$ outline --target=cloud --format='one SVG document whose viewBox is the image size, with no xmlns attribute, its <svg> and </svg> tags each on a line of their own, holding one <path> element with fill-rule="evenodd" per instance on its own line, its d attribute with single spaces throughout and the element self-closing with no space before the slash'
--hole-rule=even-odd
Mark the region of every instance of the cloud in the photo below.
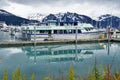
<svg viewBox="0 0 120 80">
<path fill-rule="evenodd" d="M 98 12 L 100 7 L 104 9 L 102 10 L 107 10 L 109 13 L 111 11 L 112 13 L 112 10 L 118 10 L 116 11 L 120 10 L 120 4 L 119 0 L 9 0 L 9 1 L 19 4 L 26 5 L 30 6 L 34 8 L 43 7 L 42 11 L 44 8 L 45 7 L 49 7 L 50 9 L 54 9 L 55 8 L 56 9 L 57 8 L 61 10 L 62 9 L 68 9 L 68 12 L 71 7 L 76 8 L 75 6 L 77 5 L 81 10 L 81 6 L 84 10 L 85 7 L 85 11 L 89 10 L 88 11 L 92 10 L 92 11 L 93 12 L 97 11 Z M 93 10 L 94 9 L 96 9 L 98 10 Z M 69 6 L 70 8 L 68 8 Z M 94 8 L 92 9 L 90 8 Z"/>
<path fill-rule="evenodd" d="M 55 5 L 61 3 L 63 4 L 67 1 L 60 0 L 8 0 L 15 3 L 27 5 L 31 6 L 35 6 L 46 5 Z"/>
<path fill-rule="evenodd" d="M 76 12 L 76 13 L 94 17 L 97 17 L 103 14 L 107 14 L 114 13 L 112 14 L 119 16 L 120 18 L 120 5 L 119 0 L 0 0 L 7 5 L 8 2 L 11 5 L 8 7 L 6 7 L 6 11 L 7 10 L 14 13 L 18 15 L 25 16 L 31 13 L 39 13 L 46 14 L 53 13 L 53 14 L 61 12 L 63 13 L 68 12 Z M 4 5 L 5 7 L 5 4 Z"/>
<path fill-rule="evenodd" d="M 10 6 L 10 5 L 7 0 L 0 0 L 0 8 L 7 7 L 5 6 Z"/>
<path fill-rule="evenodd" d="M 79 3 L 80 4 L 86 4 L 87 3 L 88 4 L 101 6 L 102 5 L 106 5 L 110 7 L 111 6 L 113 6 L 120 7 L 120 3 L 119 0 L 9 0 L 9 1 L 20 4 L 29 5 L 33 6 L 38 5 L 56 5 L 60 6 L 58 4 L 64 5 L 65 6 L 66 5 Z"/>
</svg>

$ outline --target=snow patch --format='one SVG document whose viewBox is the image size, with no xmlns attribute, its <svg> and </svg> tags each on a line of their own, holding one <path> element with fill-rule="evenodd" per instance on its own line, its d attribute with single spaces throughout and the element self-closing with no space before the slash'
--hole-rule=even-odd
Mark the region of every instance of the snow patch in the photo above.
<svg viewBox="0 0 120 80">
<path fill-rule="evenodd" d="M 0 14 L 7 15 L 11 15 L 8 13 L 0 10 Z"/>
</svg>

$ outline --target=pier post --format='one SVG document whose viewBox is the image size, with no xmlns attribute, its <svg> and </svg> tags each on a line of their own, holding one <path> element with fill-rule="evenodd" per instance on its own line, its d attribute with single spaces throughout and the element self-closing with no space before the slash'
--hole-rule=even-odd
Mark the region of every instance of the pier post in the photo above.
<svg viewBox="0 0 120 80">
<path fill-rule="evenodd" d="M 34 24 L 34 62 L 36 65 L 36 26 Z"/>
<path fill-rule="evenodd" d="M 78 30 L 76 25 L 76 29 L 75 40 L 76 44 L 77 44 L 77 40 Z"/>
<path fill-rule="evenodd" d="M 36 46 L 36 26 L 34 26 L 34 46 Z"/>
<path fill-rule="evenodd" d="M 76 29 L 75 38 L 75 61 L 78 61 L 78 57 L 77 56 L 78 52 L 77 45 L 77 40 L 78 30 L 76 25 Z"/>
</svg>

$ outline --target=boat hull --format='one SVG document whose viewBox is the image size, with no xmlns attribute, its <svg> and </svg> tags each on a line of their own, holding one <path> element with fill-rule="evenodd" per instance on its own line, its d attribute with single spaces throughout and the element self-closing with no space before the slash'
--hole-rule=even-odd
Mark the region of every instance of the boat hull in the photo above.
<svg viewBox="0 0 120 80">
<path fill-rule="evenodd" d="M 54 34 L 53 37 L 54 40 L 76 40 L 77 39 L 82 40 L 95 39 L 99 39 L 102 35 L 102 33 L 97 34 L 99 33 L 89 33 L 87 34 L 77 34 L 77 36 L 76 38 L 76 34 L 70 34 L 60 35 Z"/>
<path fill-rule="evenodd" d="M 77 34 L 77 36 L 76 38 L 76 34 L 53 34 L 49 36 L 48 34 L 44 35 L 46 34 L 42 35 L 44 34 L 40 35 L 41 34 L 37 35 L 32 35 L 28 37 L 30 40 L 34 40 L 36 37 L 36 40 L 43 40 L 47 39 L 58 40 L 77 40 L 75 39 L 81 40 L 85 40 L 96 39 L 100 39 L 103 33 L 80 33 L 82 34 Z"/>
</svg>

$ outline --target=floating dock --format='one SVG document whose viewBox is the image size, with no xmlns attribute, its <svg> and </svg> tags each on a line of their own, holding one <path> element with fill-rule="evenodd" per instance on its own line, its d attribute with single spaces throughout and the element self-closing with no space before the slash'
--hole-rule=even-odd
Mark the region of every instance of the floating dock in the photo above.
<svg viewBox="0 0 120 80">
<path fill-rule="evenodd" d="M 120 42 L 120 39 L 111 39 L 112 42 Z"/>
<path fill-rule="evenodd" d="M 23 46 L 36 45 L 50 44 L 62 44 L 75 43 L 76 41 L 76 40 L 52 40 L 50 41 L 35 41 L 37 42 L 31 41 L 19 41 L 5 42 L 0 42 L 0 47 L 5 47 L 18 46 Z M 93 39 L 91 40 L 77 40 L 77 44 L 78 43 L 82 43 L 93 42 L 106 42 L 109 40 L 107 39 Z M 120 42 L 120 39 L 110 39 L 111 42 Z"/>
</svg>

